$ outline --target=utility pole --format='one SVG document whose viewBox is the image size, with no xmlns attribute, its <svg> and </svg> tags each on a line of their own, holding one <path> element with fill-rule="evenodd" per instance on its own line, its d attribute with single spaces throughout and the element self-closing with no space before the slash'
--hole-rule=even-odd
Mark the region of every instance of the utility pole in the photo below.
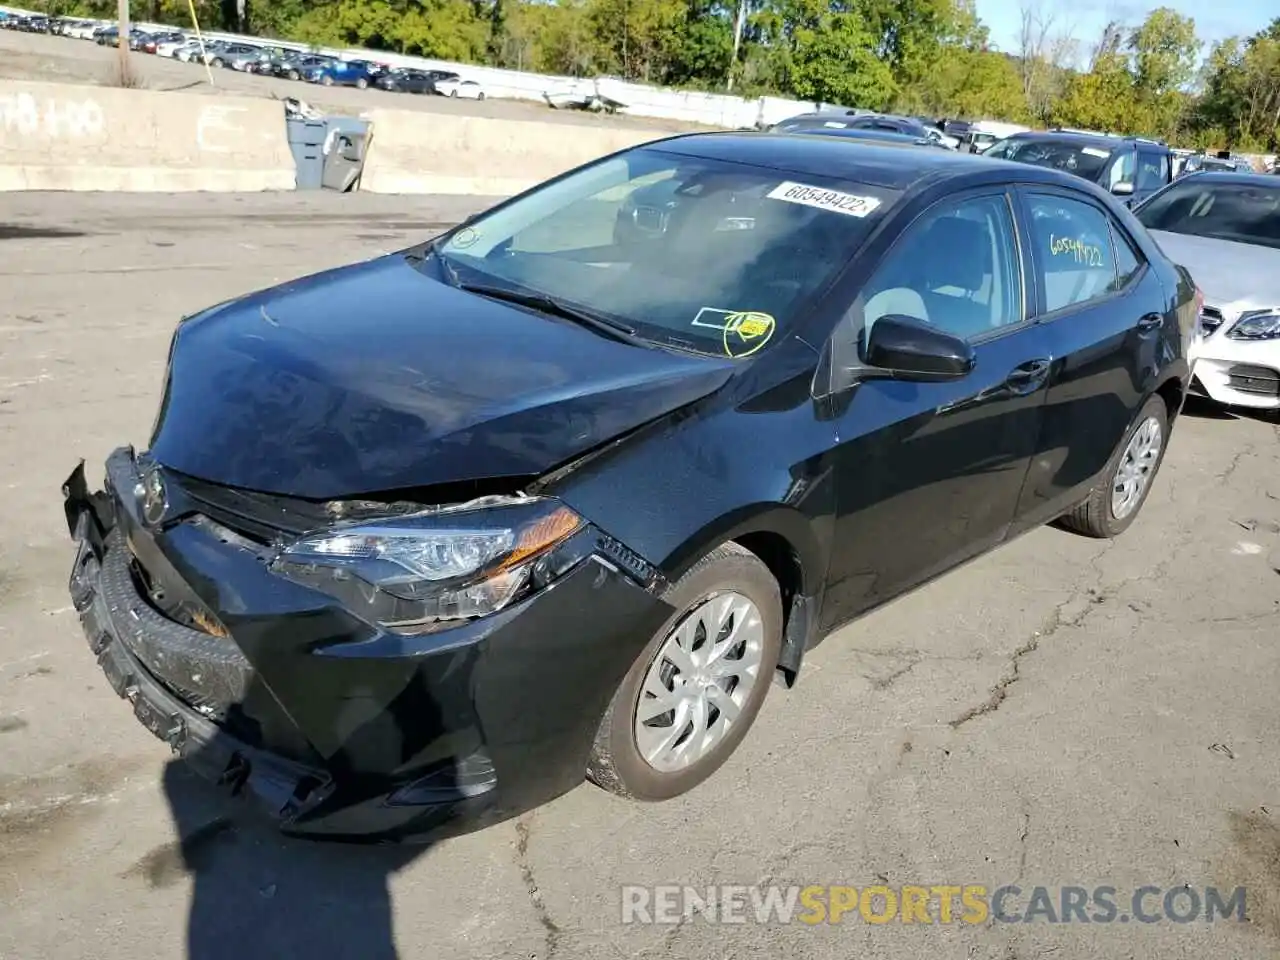
<svg viewBox="0 0 1280 960">
<path fill-rule="evenodd" d="M 734 79 L 734 72 L 738 59 L 747 10 L 747 0 L 740 0 L 734 24 L 733 49 L 726 89 L 732 92 Z"/>
<path fill-rule="evenodd" d="M 121 82 L 127 83 L 129 76 L 129 32 L 130 28 L 129 19 L 129 0 L 118 0 L 118 51 Z"/>
</svg>

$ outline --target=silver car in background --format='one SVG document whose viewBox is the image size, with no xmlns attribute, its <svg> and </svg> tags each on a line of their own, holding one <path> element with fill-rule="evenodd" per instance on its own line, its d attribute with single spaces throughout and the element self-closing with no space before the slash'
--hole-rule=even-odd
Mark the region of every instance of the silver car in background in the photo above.
<svg viewBox="0 0 1280 960">
<path fill-rule="evenodd" d="M 1225 405 L 1280 412 L 1280 178 L 1261 174 L 1197 172 L 1183 176 L 1149 198 L 1134 211 L 1169 257 L 1189 269 L 1204 297 L 1199 327 L 1190 355 L 1194 370 L 1192 390 Z"/>
</svg>

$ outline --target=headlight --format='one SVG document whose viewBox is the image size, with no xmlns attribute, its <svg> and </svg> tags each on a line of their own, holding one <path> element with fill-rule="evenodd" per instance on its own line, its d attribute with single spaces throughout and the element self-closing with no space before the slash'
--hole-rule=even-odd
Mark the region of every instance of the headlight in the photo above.
<svg viewBox="0 0 1280 960">
<path fill-rule="evenodd" d="M 1246 340 L 1267 340 L 1280 338 L 1280 313 L 1272 311 L 1245 312 L 1226 334 L 1229 339 Z"/>
<path fill-rule="evenodd" d="M 271 563 L 273 571 L 333 595 L 370 620 L 401 632 L 422 633 L 454 621 L 487 615 L 506 607 L 539 572 L 543 578 L 558 571 L 534 570 L 546 556 L 586 526 L 578 514 L 551 498 L 489 498 L 459 506 L 337 526 L 303 537 L 285 546 Z"/>
</svg>

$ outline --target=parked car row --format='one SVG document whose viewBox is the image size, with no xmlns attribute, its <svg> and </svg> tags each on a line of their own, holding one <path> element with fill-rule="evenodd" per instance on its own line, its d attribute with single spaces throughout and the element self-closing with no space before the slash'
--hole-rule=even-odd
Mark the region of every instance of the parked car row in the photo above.
<svg viewBox="0 0 1280 960">
<path fill-rule="evenodd" d="M 348 60 L 332 56 L 243 41 L 207 40 L 173 29 L 130 30 L 128 41 L 130 50 L 235 71 L 332 86 L 373 87 L 388 91 L 484 100 L 487 93 L 478 82 L 462 78 L 455 72 L 445 70 L 404 68 L 366 60 Z M 0 13 L 0 26 L 23 31 L 45 33 L 92 41 L 104 46 L 116 46 L 119 41 L 118 24 L 89 20 L 40 16 L 7 16 Z"/>
</svg>

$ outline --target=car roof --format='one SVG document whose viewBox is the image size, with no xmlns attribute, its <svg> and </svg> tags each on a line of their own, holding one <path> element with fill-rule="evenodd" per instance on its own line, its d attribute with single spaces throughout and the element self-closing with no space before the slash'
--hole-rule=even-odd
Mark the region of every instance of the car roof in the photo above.
<svg viewBox="0 0 1280 960">
<path fill-rule="evenodd" d="M 1033 140 L 1077 144 L 1102 148 L 1113 149 L 1123 144 L 1136 143 L 1156 149 L 1171 152 L 1168 146 L 1153 140 L 1134 137 L 1066 131 L 1023 131 L 1009 135 L 1006 139 Z"/>
<path fill-rule="evenodd" d="M 1187 174 L 1175 181 L 1175 183 L 1200 182 L 1205 182 L 1217 184 L 1231 184 L 1253 186 L 1262 186 L 1280 190 L 1280 178 L 1273 174 L 1253 172 L 1231 171 L 1213 171 L 1197 171 Z"/>
<path fill-rule="evenodd" d="M 919 144 L 923 138 L 912 134 L 889 130 L 861 127 L 827 127 L 817 126 L 812 128 L 792 131 L 792 135 L 842 137 L 853 140 Z"/>
<path fill-rule="evenodd" d="M 650 143 L 643 146 L 687 156 L 741 163 L 796 174 L 844 179 L 890 190 L 906 191 L 927 181 L 965 178 L 976 182 L 1011 182 L 1061 185 L 1079 191 L 1086 182 L 1073 175 L 1053 169 L 948 150 L 922 150 L 913 143 L 898 143 L 827 135 L 763 132 L 693 133 Z"/>
</svg>

